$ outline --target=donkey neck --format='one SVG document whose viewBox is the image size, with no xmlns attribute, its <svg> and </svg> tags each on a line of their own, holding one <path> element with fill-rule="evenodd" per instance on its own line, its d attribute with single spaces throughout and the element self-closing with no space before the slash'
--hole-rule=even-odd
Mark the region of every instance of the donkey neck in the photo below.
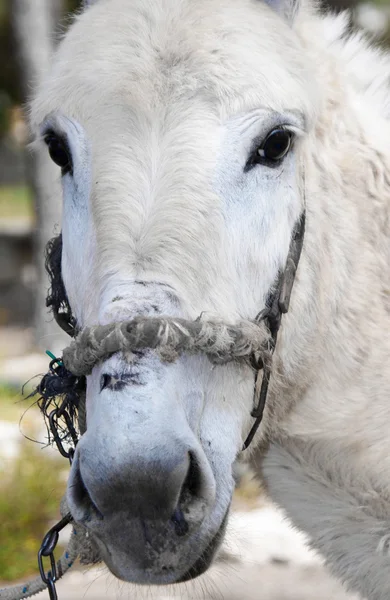
<svg viewBox="0 0 390 600">
<path fill-rule="evenodd" d="M 374 461 L 389 451 L 385 450 L 390 413 L 390 345 L 387 334 L 390 323 L 389 275 L 390 271 L 390 182 L 387 176 L 390 166 L 390 152 L 386 146 L 390 128 L 384 117 L 357 88 L 352 76 L 346 80 L 343 62 L 324 53 L 324 70 L 333 75 L 325 88 L 323 111 L 307 145 L 305 163 L 306 178 L 307 222 L 304 249 L 293 294 L 290 314 L 286 317 L 280 334 L 272 407 L 273 421 L 278 424 L 275 433 L 334 440 L 338 438 L 344 444 L 357 444 L 366 454 L 371 447 Z"/>
</svg>

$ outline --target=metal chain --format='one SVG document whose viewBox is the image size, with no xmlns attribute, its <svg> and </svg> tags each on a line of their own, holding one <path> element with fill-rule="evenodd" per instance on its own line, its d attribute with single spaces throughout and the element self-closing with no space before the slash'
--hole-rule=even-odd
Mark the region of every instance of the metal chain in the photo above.
<svg viewBox="0 0 390 600">
<path fill-rule="evenodd" d="M 42 578 L 39 574 L 36 578 L 27 582 L 0 589 L 0 600 L 25 600 L 47 589 L 47 584 L 43 582 Z M 71 535 L 71 537 L 66 549 L 56 564 L 57 580 L 58 580 L 71 568 L 75 561 L 82 551 L 85 540 L 81 531 L 74 530 Z"/>
<path fill-rule="evenodd" d="M 41 578 L 46 585 L 48 589 L 50 600 L 58 600 L 55 582 L 59 579 L 58 578 L 54 551 L 57 545 L 60 531 L 73 521 L 72 515 L 69 513 L 48 531 L 43 540 L 38 553 L 38 565 Z M 77 432 L 73 424 L 73 420 L 67 409 L 69 404 L 63 402 L 49 413 L 49 424 L 51 433 L 54 441 L 60 453 L 63 457 L 68 459 L 71 466 L 73 459 L 78 440 Z M 61 435 L 61 427 L 59 423 L 60 418 L 65 421 L 67 436 L 70 435 L 73 445 L 66 450 L 63 443 L 65 437 Z M 54 357 L 50 364 L 50 371 L 59 375 L 60 369 L 64 368 L 61 360 Z M 44 557 L 50 559 L 50 569 L 46 575 L 43 562 Z"/>
<path fill-rule="evenodd" d="M 64 518 L 51 528 L 44 538 L 38 553 L 38 564 L 40 573 L 42 580 L 47 586 L 49 593 L 50 600 L 58 600 L 55 583 L 57 581 L 58 577 L 56 562 L 54 555 L 54 551 L 58 542 L 60 531 L 74 520 L 69 512 Z M 44 556 L 50 559 L 50 569 L 46 576 L 43 561 Z"/>
</svg>

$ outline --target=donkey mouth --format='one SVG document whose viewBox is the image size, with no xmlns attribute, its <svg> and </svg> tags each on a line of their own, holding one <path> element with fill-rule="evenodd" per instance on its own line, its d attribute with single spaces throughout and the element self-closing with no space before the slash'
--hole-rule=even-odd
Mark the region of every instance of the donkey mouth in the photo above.
<svg viewBox="0 0 390 600">
<path fill-rule="evenodd" d="M 223 520 L 219 529 L 209 543 L 205 550 L 192 566 L 182 577 L 178 579 L 176 583 L 183 583 L 192 579 L 194 579 L 203 574 L 208 570 L 212 563 L 217 551 L 222 543 L 225 534 L 228 518 L 229 508 L 225 514 Z"/>
<path fill-rule="evenodd" d="M 150 562 L 143 567 L 139 564 L 135 565 L 130 557 L 122 555 L 118 563 L 118 555 L 114 548 L 111 548 L 96 534 L 92 536 L 100 549 L 101 557 L 113 575 L 123 581 L 144 585 L 167 585 L 183 583 L 196 578 L 205 573 L 212 564 L 218 550 L 223 540 L 225 534 L 229 510 L 228 508 L 218 530 L 209 542 L 204 550 L 191 566 L 185 570 L 183 575 L 177 573 L 177 566 L 169 565 L 165 564 L 164 556 L 156 557 L 154 564 Z M 180 547 L 175 550 L 180 553 Z"/>
</svg>

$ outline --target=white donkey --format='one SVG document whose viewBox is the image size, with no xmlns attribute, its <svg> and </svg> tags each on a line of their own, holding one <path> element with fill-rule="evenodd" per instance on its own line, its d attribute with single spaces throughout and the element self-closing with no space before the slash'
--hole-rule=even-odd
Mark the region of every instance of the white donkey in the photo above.
<svg viewBox="0 0 390 600">
<path fill-rule="evenodd" d="M 345 17 L 321 16 L 311 4 L 300 6 L 289 0 L 163 0 L 95 0 L 75 20 L 56 54 L 52 71 L 32 105 L 32 123 L 46 143 L 53 160 L 62 168 L 63 206 L 62 278 L 77 327 L 117 322 L 139 316 L 165 315 L 195 320 L 201 313 L 230 323 L 253 318 L 263 308 L 286 259 L 292 234 L 301 214 L 306 210 L 306 234 L 289 313 L 283 319 L 275 352 L 270 390 L 263 421 L 254 442 L 264 450 L 264 476 L 270 495 L 327 559 L 330 569 L 352 589 L 373 600 L 390 598 L 390 296 L 390 192 L 389 57 L 372 49 L 357 35 L 349 35 Z M 234 486 L 232 467 L 252 426 L 253 370 L 234 363 L 215 367 L 204 357 L 185 355 L 172 364 L 163 363 L 155 352 L 148 350 L 129 362 L 121 352 L 95 366 L 87 380 L 87 430 L 78 444 L 66 496 L 74 519 L 86 527 L 112 572 L 121 579 L 150 585 L 185 581 L 207 570 L 222 537 Z"/>
</svg>

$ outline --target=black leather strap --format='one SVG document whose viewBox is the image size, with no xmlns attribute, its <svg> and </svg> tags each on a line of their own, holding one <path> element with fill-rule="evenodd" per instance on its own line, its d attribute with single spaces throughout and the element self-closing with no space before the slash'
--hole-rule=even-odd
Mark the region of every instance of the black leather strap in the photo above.
<svg viewBox="0 0 390 600">
<path fill-rule="evenodd" d="M 278 279 L 275 289 L 268 302 L 268 306 L 256 316 L 256 320 L 265 322 L 271 334 L 272 346 L 269 353 L 273 354 L 276 344 L 278 332 L 281 325 L 282 315 L 288 312 L 292 290 L 302 250 L 305 230 L 306 215 L 304 210 L 294 229 L 284 270 Z M 254 387 L 254 406 L 251 415 L 256 419 L 243 445 L 243 450 L 246 450 L 252 441 L 257 431 L 262 420 L 267 398 L 269 383 L 271 375 L 271 365 L 257 364 L 256 369 Z M 259 386 L 259 376 L 262 369 L 263 373 L 261 384 Z M 252 365 L 256 362 L 252 360 Z"/>
</svg>

